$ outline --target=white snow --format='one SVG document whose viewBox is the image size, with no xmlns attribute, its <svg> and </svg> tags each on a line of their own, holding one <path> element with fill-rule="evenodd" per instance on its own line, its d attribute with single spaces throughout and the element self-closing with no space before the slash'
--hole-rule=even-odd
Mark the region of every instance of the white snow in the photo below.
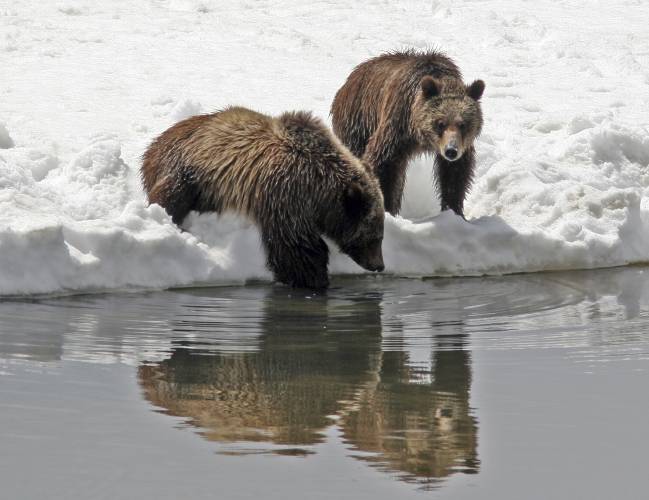
<svg viewBox="0 0 649 500">
<path fill-rule="evenodd" d="M 0 123 L 0 149 L 8 149 L 13 147 L 14 143 L 12 139 L 9 134 L 9 133 L 4 124 Z"/>
<path fill-rule="evenodd" d="M 27 0 L 5 0 L 0 11 L 0 295 L 238 283 L 254 278 L 269 279 L 256 227 L 234 216 L 192 215 L 181 232 L 158 206 L 147 207 L 138 176 L 141 155 L 152 138 L 179 119 L 238 103 L 273 115 L 289 109 L 309 109 L 327 120 L 330 101 L 355 64 L 382 52 L 400 48 L 440 47 L 458 62 L 468 80 L 481 77 L 487 84 L 483 102 L 486 126 L 478 144 L 478 168 L 475 185 L 466 203 L 468 223 L 448 212 L 440 215 L 431 182 L 431 159 L 421 158 L 410 167 L 403 217 L 387 217 L 384 247 L 387 272 L 410 276 L 463 275 L 611 266 L 649 261 L 649 30 L 649 10 L 643 0 L 514 2 L 501 0 L 367 1 L 362 6 L 345 1 L 218 1 L 166 0 L 31 2 Z M 364 272 L 344 255 L 333 254 L 331 272 Z"/>
</svg>

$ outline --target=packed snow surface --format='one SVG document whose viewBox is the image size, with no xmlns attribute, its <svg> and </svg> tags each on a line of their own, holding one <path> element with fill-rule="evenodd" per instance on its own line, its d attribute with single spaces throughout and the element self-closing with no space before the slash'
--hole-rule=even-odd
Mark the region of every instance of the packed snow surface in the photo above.
<svg viewBox="0 0 649 500">
<path fill-rule="evenodd" d="M 483 78 L 487 85 L 483 101 L 486 126 L 477 144 L 478 166 L 476 181 L 466 204 L 467 222 L 449 212 L 440 214 L 431 177 L 431 158 L 420 158 L 410 166 L 402 217 L 387 216 L 384 249 L 387 272 L 409 276 L 465 275 L 611 266 L 649 261 L 649 11 L 644 0 L 511 2 L 502 0 L 372 1 L 367 2 L 278 0 L 268 1 L 152 0 L 35 2 L 27 0 L 3 0 L 0 13 L 0 295 L 244 282 L 254 278 L 269 279 L 255 226 L 235 216 L 192 215 L 181 232 L 159 206 L 147 206 L 138 175 L 141 155 L 154 136 L 182 118 L 237 103 L 272 115 L 291 109 L 310 109 L 325 120 L 335 92 L 356 64 L 390 49 L 439 47 L 458 62 L 467 80 Z M 363 273 L 349 258 L 334 251 L 330 268 L 333 273 Z"/>
</svg>

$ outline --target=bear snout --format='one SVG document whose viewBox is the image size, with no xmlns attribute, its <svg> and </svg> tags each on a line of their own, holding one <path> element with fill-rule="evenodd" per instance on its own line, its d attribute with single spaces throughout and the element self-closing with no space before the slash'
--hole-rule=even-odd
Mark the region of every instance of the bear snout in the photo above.
<svg viewBox="0 0 649 500">
<path fill-rule="evenodd" d="M 383 260 L 382 251 L 379 245 L 379 248 L 374 250 L 370 256 L 362 266 L 366 269 L 373 272 L 382 272 L 385 268 Z"/>
<path fill-rule="evenodd" d="M 457 148 L 452 146 L 447 146 L 443 153 L 445 158 L 450 161 L 453 161 L 458 158 L 459 154 L 459 152 Z"/>
<path fill-rule="evenodd" d="M 385 268 L 383 260 L 382 252 L 379 245 L 379 248 L 364 248 L 358 247 L 345 249 L 345 252 L 360 266 L 368 271 L 377 272 L 382 272 Z"/>
<path fill-rule="evenodd" d="M 440 143 L 438 145 L 439 154 L 448 161 L 452 162 L 458 160 L 462 155 L 462 138 L 459 131 L 456 126 L 450 126 L 443 132 Z"/>
<path fill-rule="evenodd" d="M 460 147 L 459 141 L 455 137 L 451 137 L 439 145 L 439 154 L 445 159 L 450 162 L 456 161 L 460 159 L 462 155 L 462 151 Z"/>
<path fill-rule="evenodd" d="M 382 272 L 385 268 L 382 257 L 371 259 L 363 260 L 365 259 L 355 259 L 358 264 L 365 269 L 372 272 Z"/>
<path fill-rule="evenodd" d="M 384 264 L 382 261 L 379 263 L 369 263 L 368 265 L 364 266 L 367 270 L 374 272 L 382 272 L 385 268 Z"/>
</svg>

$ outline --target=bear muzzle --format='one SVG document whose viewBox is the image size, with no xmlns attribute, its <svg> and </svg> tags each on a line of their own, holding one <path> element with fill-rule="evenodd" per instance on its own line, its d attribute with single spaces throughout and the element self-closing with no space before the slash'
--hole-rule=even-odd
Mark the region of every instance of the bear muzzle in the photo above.
<svg viewBox="0 0 649 500">
<path fill-rule="evenodd" d="M 374 245 L 368 248 L 348 248 L 344 250 L 358 265 L 369 271 L 376 272 L 382 272 L 385 268 L 382 252 L 381 243 Z"/>
<path fill-rule="evenodd" d="M 461 145 L 462 143 L 461 138 L 461 134 L 454 128 L 449 127 L 444 133 L 439 144 L 439 152 L 446 160 L 451 162 L 456 161 L 461 158 L 463 152 Z"/>
<path fill-rule="evenodd" d="M 385 268 L 383 261 L 382 260 L 378 263 L 374 263 L 366 265 L 368 266 L 362 266 L 366 269 L 373 272 L 382 272 Z"/>
<path fill-rule="evenodd" d="M 458 148 L 454 145 L 450 145 L 445 148 L 443 155 L 447 160 L 452 161 L 456 160 L 459 156 L 459 152 Z"/>
<path fill-rule="evenodd" d="M 382 249 L 380 243 L 377 248 L 372 249 L 362 260 L 362 262 L 358 262 L 362 267 L 369 271 L 375 272 L 379 272 L 384 271 L 385 267 L 382 254 Z"/>
</svg>

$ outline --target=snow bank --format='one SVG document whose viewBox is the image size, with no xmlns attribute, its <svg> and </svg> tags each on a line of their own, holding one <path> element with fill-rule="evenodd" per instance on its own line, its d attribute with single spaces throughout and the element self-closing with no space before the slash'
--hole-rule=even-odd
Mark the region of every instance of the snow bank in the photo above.
<svg viewBox="0 0 649 500">
<path fill-rule="evenodd" d="M 28 151 L 14 150 L 15 154 L 0 155 L 0 177 L 2 181 L 0 199 L 0 294 L 43 293 L 57 291 L 104 289 L 134 287 L 161 287 L 206 282 L 241 282 L 249 277 L 267 277 L 268 273 L 264 271 L 255 228 L 227 217 L 221 218 L 209 235 L 209 246 L 188 232 L 182 232 L 172 224 L 164 210 L 158 205 L 147 207 L 141 191 L 131 192 L 128 180 L 128 168 L 121 159 L 119 144 L 111 138 L 99 137 L 67 164 L 57 168 L 57 159 Z M 43 163 L 54 167 L 43 177 Z M 198 220 L 196 224 L 200 234 L 201 224 Z"/>
<path fill-rule="evenodd" d="M 243 104 L 270 113 L 305 107 L 326 118 L 332 95 L 354 65 L 368 57 L 396 47 L 424 47 L 440 43 L 460 64 L 468 78 L 481 77 L 488 83 L 483 102 L 486 126 L 477 146 L 479 154 L 476 182 L 466 204 L 468 222 L 440 210 L 431 184 L 431 159 L 421 158 L 410 167 L 402 217 L 387 217 L 384 245 L 386 272 L 408 276 L 467 275 L 613 266 L 649 261 L 649 52 L 648 13 L 639 2 L 611 2 L 590 13 L 577 2 L 559 5 L 549 1 L 518 7 L 499 0 L 482 2 L 479 14 L 457 1 L 406 2 L 393 9 L 383 2 L 368 2 L 363 12 L 353 12 L 345 2 L 329 1 L 324 9 L 293 1 L 258 10 L 241 1 L 223 10 L 217 2 L 184 0 L 123 2 L 100 7 L 94 2 L 74 1 L 36 7 L 26 0 L 0 12 L 0 22 L 8 28 L 0 46 L 3 94 L 0 110 L 0 295 L 238 283 L 253 279 L 269 279 L 255 226 L 235 216 L 191 215 L 181 232 L 159 206 L 147 207 L 138 178 L 139 157 L 150 140 L 176 120 L 231 104 Z M 335 273 L 363 273 L 349 258 L 334 252 L 330 270 Z M 626 14 L 624 23 L 614 21 L 621 8 Z"/>
<path fill-rule="evenodd" d="M 0 123 L 0 149 L 8 149 L 14 147 L 14 143 L 7 130 L 4 124 Z"/>
</svg>

